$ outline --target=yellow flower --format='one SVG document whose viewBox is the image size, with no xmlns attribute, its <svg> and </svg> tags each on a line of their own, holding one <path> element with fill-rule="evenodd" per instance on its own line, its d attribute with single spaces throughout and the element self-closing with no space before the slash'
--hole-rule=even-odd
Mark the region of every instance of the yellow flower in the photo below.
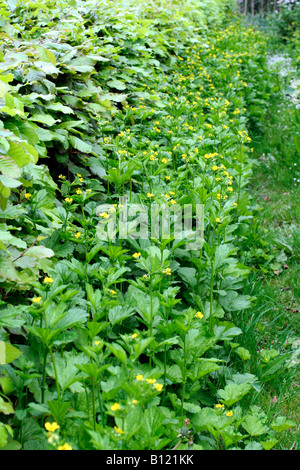
<svg viewBox="0 0 300 470">
<path fill-rule="evenodd" d="M 228 191 L 232 192 L 233 190 L 233 188 L 232 187 L 228 187 Z"/>
<path fill-rule="evenodd" d="M 105 212 L 104 212 L 99 214 L 101 216 L 99 217 L 107 218 L 110 216 Z"/>
<path fill-rule="evenodd" d="M 144 375 L 140 374 L 136 376 L 136 380 L 141 381 L 143 380 L 143 376 Z"/>
<path fill-rule="evenodd" d="M 30 193 L 26 193 L 25 196 L 26 199 L 29 200 L 31 196 L 31 194 Z"/>
<path fill-rule="evenodd" d="M 110 292 L 112 295 L 116 295 L 117 293 L 117 292 L 111 289 Z"/>
<path fill-rule="evenodd" d="M 146 382 L 150 384 L 154 384 L 156 381 L 156 379 L 146 379 Z"/>
<path fill-rule="evenodd" d="M 131 256 L 134 257 L 136 259 L 141 256 L 141 253 L 139 252 L 135 253 Z"/>
<path fill-rule="evenodd" d="M 224 408 L 224 404 L 216 404 L 215 407 L 218 408 Z"/>
<path fill-rule="evenodd" d="M 65 201 L 68 203 L 70 203 L 74 200 L 73 199 L 68 197 L 66 199 L 65 197 Z"/>
<path fill-rule="evenodd" d="M 137 403 L 138 405 L 138 401 L 134 399 L 133 401 L 132 399 L 132 404 L 136 405 Z"/>
<path fill-rule="evenodd" d="M 78 195 L 82 194 L 82 190 L 81 189 L 77 189 L 76 192 Z"/>
<path fill-rule="evenodd" d="M 139 334 L 136 333 L 132 334 L 131 338 L 132 336 L 132 339 L 134 339 L 138 337 L 138 335 Z"/>
<path fill-rule="evenodd" d="M 174 199 L 170 199 L 172 200 L 170 201 L 172 205 L 176 204 L 176 201 Z"/>
<path fill-rule="evenodd" d="M 163 388 L 163 384 L 155 383 L 155 385 L 154 386 L 156 390 L 160 392 Z"/>
<path fill-rule="evenodd" d="M 52 278 L 50 277 L 45 277 L 44 282 L 45 283 L 52 284 L 54 282 Z"/>
<path fill-rule="evenodd" d="M 114 426 L 114 430 L 119 434 L 124 434 L 124 431 L 123 431 L 119 428 L 116 426 Z"/>
<path fill-rule="evenodd" d="M 97 347 L 100 343 L 100 341 L 94 341 L 94 343 Z"/>
<path fill-rule="evenodd" d="M 228 411 L 226 414 L 226 416 L 231 417 L 233 415 L 233 411 Z"/>
<path fill-rule="evenodd" d="M 41 301 L 41 297 L 39 295 L 38 297 L 34 297 L 32 298 L 32 302 L 37 303 L 39 303 Z"/>
<path fill-rule="evenodd" d="M 81 234 L 80 232 L 77 232 L 75 235 L 76 238 L 80 238 Z"/>
<path fill-rule="evenodd" d="M 161 163 L 167 164 L 168 160 L 165 158 L 164 157 L 161 161 L 163 162 Z"/>
<path fill-rule="evenodd" d="M 216 222 L 219 223 L 220 223 L 220 218 L 216 218 Z"/>
<path fill-rule="evenodd" d="M 57 450 L 72 450 L 72 448 L 69 444 L 65 443 L 64 445 L 59 446 Z"/>
<path fill-rule="evenodd" d="M 78 173 L 77 174 L 77 175 L 80 179 L 82 176 L 82 175 Z"/>
<path fill-rule="evenodd" d="M 149 193 L 148 191 L 147 196 L 149 198 L 155 197 L 154 196 L 154 194 L 153 193 Z"/>
<path fill-rule="evenodd" d="M 167 269 L 163 271 L 164 274 L 171 275 L 171 268 L 165 268 Z"/>
<path fill-rule="evenodd" d="M 50 432 L 54 432 L 59 429 L 60 426 L 54 421 L 55 422 L 49 423 L 51 422 L 46 422 L 45 425 L 44 424 L 46 430 Z"/>
<path fill-rule="evenodd" d="M 61 174 L 57 177 L 60 179 L 64 179 L 65 177 L 65 176 Z"/>
<path fill-rule="evenodd" d="M 196 313 L 195 317 L 201 319 L 205 316 L 203 315 L 200 311 Z"/>
<path fill-rule="evenodd" d="M 118 403 L 114 403 L 111 407 L 111 410 L 114 411 L 118 411 L 120 409 L 120 405 Z"/>
<path fill-rule="evenodd" d="M 170 180 L 170 176 L 165 176 L 166 181 L 167 180 Z"/>
</svg>

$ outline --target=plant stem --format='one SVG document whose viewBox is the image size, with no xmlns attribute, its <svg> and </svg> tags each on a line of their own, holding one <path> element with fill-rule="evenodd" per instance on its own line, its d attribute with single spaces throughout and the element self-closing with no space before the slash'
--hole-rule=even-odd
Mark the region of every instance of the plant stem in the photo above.
<svg viewBox="0 0 300 470">
<path fill-rule="evenodd" d="M 184 365 L 183 370 L 184 368 L 183 385 L 181 401 L 181 418 L 183 415 L 183 408 L 185 395 L 186 381 L 186 344 L 186 334 L 184 334 Z"/>
<path fill-rule="evenodd" d="M 92 388 L 92 397 L 93 415 L 93 422 L 94 432 L 96 429 L 96 416 L 95 399 L 95 389 L 94 378 L 91 378 Z"/>
<path fill-rule="evenodd" d="M 211 262 L 211 274 L 210 293 L 210 309 L 209 326 L 209 330 L 212 334 L 213 324 L 213 311 L 212 313 L 213 307 L 213 295 L 214 277 L 213 262 Z"/>
<path fill-rule="evenodd" d="M 46 368 L 48 352 L 47 348 L 45 348 L 44 360 L 43 367 L 42 379 L 41 390 L 41 402 L 44 403 L 45 397 L 45 390 L 46 372 Z"/>
<path fill-rule="evenodd" d="M 152 278 L 152 273 L 150 273 L 150 337 L 152 337 L 153 331 L 153 297 Z M 149 365 L 149 366 L 151 370 L 152 362 L 152 350 L 150 350 Z"/>
</svg>

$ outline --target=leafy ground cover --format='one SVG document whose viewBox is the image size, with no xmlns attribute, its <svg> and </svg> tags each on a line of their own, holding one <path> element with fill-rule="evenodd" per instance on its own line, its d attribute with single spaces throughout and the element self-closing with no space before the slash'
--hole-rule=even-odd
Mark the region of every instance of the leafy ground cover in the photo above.
<svg viewBox="0 0 300 470">
<path fill-rule="evenodd" d="M 271 411 L 257 397 L 274 390 L 278 397 L 282 376 L 286 383 L 295 378 L 295 338 L 284 325 L 278 342 L 278 321 L 282 308 L 275 293 L 281 271 L 288 286 L 296 280 L 298 236 L 294 222 L 294 192 L 288 196 L 286 221 L 271 238 L 260 229 L 257 201 L 249 189 L 263 144 L 248 134 L 262 132 L 267 102 L 279 86 L 268 68 L 265 37 L 233 16 L 231 4 L 219 1 L 155 2 L 118 1 L 77 2 L 0 2 L 1 13 L 0 54 L 0 147 L 0 298 L 0 447 L 7 449 L 267 449 L 280 446 L 283 433 L 296 427 L 287 410 Z M 172 234 L 168 238 L 147 228 L 146 237 L 122 237 L 118 226 L 115 240 L 104 240 L 99 236 L 124 210 L 124 200 L 130 212 L 126 226 L 132 234 L 141 221 L 135 217 L 136 204 L 150 217 L 153 206 L 172 208 L 171 227 L 175 226 L 176 212 L 185 205 L 204 207 L 204 240 L 200 247 L 186 247 L 188 236 L 179 242 Z M 273 277 L 270 282 L 259 289 L 260 275 L 270 271 Z M 296 286 L 288 302 L 294 307 Z M 293 226 L 293 242 L 285 240 Z M 278 181 L 284 178 L 278 160 Z M 282 298 L 291 294 L 290 290 L 282 290 Z M 278 226 L 278 216 L 268 221 Z"/>
</svg>

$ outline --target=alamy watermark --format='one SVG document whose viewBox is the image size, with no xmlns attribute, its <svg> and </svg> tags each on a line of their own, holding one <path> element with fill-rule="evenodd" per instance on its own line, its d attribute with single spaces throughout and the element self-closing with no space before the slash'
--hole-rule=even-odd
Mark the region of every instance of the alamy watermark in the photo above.
<svg viewBox="0 0 300 470">
<path fill-rule="evenodd" d="M 204 240 L 204 204 L 198 204 L 194 205 L 190 204 L 165 203 L 159 204 L 152 202 L 150 206 L 142 204 L 137 204 L 128 202 L 127 196 L 119 197 L 119 204 L 102 204 L 97 207 L 96 212 L 99 217 L 99 221 L 96 232 L 99 239 L 106 241 L 114 242 L 118 239 L 148 239 L 185 241 L 185 249 L 192 250 L 197 250 L 202 247 Z"/>
</svg>

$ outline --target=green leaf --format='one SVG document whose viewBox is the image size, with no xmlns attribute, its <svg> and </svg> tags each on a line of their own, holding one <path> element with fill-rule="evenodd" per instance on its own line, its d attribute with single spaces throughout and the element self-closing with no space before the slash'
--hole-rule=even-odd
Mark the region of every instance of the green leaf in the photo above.
<svg viewBox="0 0 300 470">
<path fill-rule="evenodd" d="M 262 445 L 258 442 L 257 441 L 253 441 L 249 443 L 248 443 L 245 448 L 245 450 L 263 450 L 263 449 Z"/>
<path fill-rule="evenodd" d="M 276 439 L 269 439 L 271 440 L 263 441 L 260 442 L 262 446 L 264 449 L 265 450 L 269 450 L 271 449 L 277 444 L 278 440 Z"/>
<path fill-rule="evenodd" d="M 54 251 L 42 245 L 39 246 L 34 246 L 28 249 L 26 253 L 26 256 L 34 257 L 39 258 L 50 258 L 54 256 Z"/>
<path fill-rule="evenodd" d="M 19 168 L 15 161 L 8 156 L 0 155 L 0 171 L 6 176 L 12 178 L 17 178 L 21 177 L 21 173 Z"/>
<path fill-rule="evenodd" d="M 91 145 L 76 137 L 70 135 L 69 138 L 70 144 L 75 148 L 81 152 L 84 153 L 88 153 L 92 152 L 92 147 Z"/>
<path fill-rule="evenodd" d="M 120 90 L 125 90 L 126 88 L 126 84 L 120 80 L 114 79 L 110 81 L 106 84 L 110 87 L 113 88 Z"/>
<path fill-rule="evenodd" d="M 0 182 L 5 186 L 9 188 L 16 188 L 22 184 L 19 180 L 14 179 L 4 175 L 0 175 Z"/>
<path fill-rule="evenodd" d="M 7 442 L 8 434 L 6 429 L 4 425 L 5 424 L 0 423 L 0 448 L 4 448 Z"/>
<path fill-rule="evenodd" d="M 2 341 L 0 341 L 0 364 L 8 364 L 12 362 L 22 354 L 20 350 L 13 346 L 9 343 Z"/>
<path fill-rule="evenodd" d="M 249 392 L 251 388 L 251 384 L 235 384 L 229 383 L 231 384 L 226 385 L 224 389 L 218 390 L 218 395 L 222 398 L 222 402 L 227 406 L 229 407 L 240 400 Z"/>
<path fill-rule="evenodd" d="M 20 168 L 21 168 L 26 165 L 32 161 L 35 163 L 25 150 L 25 147 L 21 145 L 23 144 L 19 144 L 12 142 L 10 142 L 10 147 L 8 151 L 8 156 L 9 154 L 10 158 L 14 160 Z"/>
<path fill-rule="evenodd" d="M 55 120 L 52 116 L 48 115 L 36 114 L 29 118 L 29 120 L 36 122 L 37 122 L 48 125 L 49 126 L 53 126 L 56 122 L 60 122 L 60 120 Z"/>
<path fill-rule="evenodd" d="M 229 291 L 223 298 L 221 295 L 219 300 L 221 305 L 227 310 L 232 311 L 242 310 L 250 307 L 251 306 L 250 297 L 245 295 L 240 295 L 235 291 Z"/>
<path fill-rule="evenodd" d="M 212 372 L 220 369 L 220 367 L 216 362 L 219 360 L 215 359 L 201 359 L 196 363 L 194 371 L 187 375 L 192 379 L 195 379 L 193 378 L 199 379 L 208 374 Z"/>
<path fill-rule="evenodd" d="M 15 387 L 12 381 L 9 377 L 0 377 L 0 386 L 2 389 L 4 394 L 7 395 L 11 393 L 15 388 Z"/>
<path fill-rule="evenodd" d="M 50 110 L 61 112 L 65 114 L 74 114 L 74 110 L 68 106 L 66 106 L 59 102 L 54 102 L 56 103 L 51 103 L 47 105 L 47 109 L 52 109 Z"/>
<path fill-rule="evenodd" d="M 106 344 L 107 348 L 111 351 L 118 360 L 124 364 L 126 364 L 127 360 L 127 356 L 125 351 L 124 350 L 118 343 L 113 343 L 115 344 Z"/>
<path fill-rule="evenodd" d="M 51 414 L 56 422 L 61 425 L 67 414 L 70 404 L 70 402 L 63 402 L 56 400 L 50 400 L 52 401 L 48 401 L 48 404 Z"/>
<path fill-rule="evenodd" d="M 260 354 L 264 362 L 267 363 L 272 359 L 278 356 L 281 353 L 277 350 L 275 349 L 271 349 L 269 350 L 262 350 L 261 349 Z"/>
<path fill-rule="evenodd" d="M 205 431 L 213 429 L 221 430 L 230 425 L 230 420 L 225 416 L 221 415 L 213 409 L 209 408 L 203 408 L 200 412 L 191 418 L 191 420 L 195 428 L 195 431 L 198 432 Z"/>
<path fill-rule="evenodd" d="M 13 414 L 14 414 L 14 410 L 12 406 L 9 402 L 4 401 L 4 400 L 0 395 L 0 413 L 2 413 L 6 415 Z"/>
<path fill-rule="evenodd" d="M 184 282 L 192 287 L 195 287 L 197 284 L 196 274 L 196 270 L 195 268 L 183 267 L 182 268 L 178 268 L 176 272 L 177 272 L 179 276 L 183 279 Z"/>
<path fill-rule="evenodd" d="M 252 436 L 255 436 L 263 434 L 267 432 L 269 428 L 263 425 L 259 419 L 255 416 L 248 416 L 242 424 L 243 427 L 247 432 L 249 434 Z"/>
<path fill-rule="evenodd" d="M 39 59 L 44 62 L 48 62 L 53 64 L 55 66 L 56 64 L 56 60 L 55 56 L 53 52 L 41 46 L 37 46 L 36 50 L 38 54 Z"/>
<path fill-rule="evenodd" d="M 180 368 L 177 364 L 173 364 L 172 366 L 168 367 L 166 372 L 167 376 L 167 378 L 171 380 L 173 384 L 174 383 L 182 383 L 182 372 Z"/>
<path fill-rule="evenodd" d="M 251 355 L 248 349 L 242 347 L 238 347 L 238 348 L 234 350 L 239 356 L 243 361 L 251 359 Z"/>
<path fill-rule="evenodd" d="M 134 314 L 134 309 L 126 306 L 122 306 L 118 305 L 118 306 L 112 308 L 109 312 L 109 320 L 113 326 L 118 323 Z"/>
<path fill-rule="evenodd" d="M 271 423 L 270 427 L 277 432 L 281 433 L 282 432 L 292 427 L 296 426 L 295 422 L 294 422 L 291 420 L 281 416 L 279 416 Z"/>
<path fill-rule="evenodd" d="M 126 439 L 129 439 L 138 432 L 139 428 L 142 426 L 142 422 L 140 418 L 141 414 L 141 412 L 140 407 L 136 406 L 131 410 L 129 411 L 124 420 L 120 418 L 116 418 L 116 425 L 122 429 L 126 435 Z"/>
</svg>

